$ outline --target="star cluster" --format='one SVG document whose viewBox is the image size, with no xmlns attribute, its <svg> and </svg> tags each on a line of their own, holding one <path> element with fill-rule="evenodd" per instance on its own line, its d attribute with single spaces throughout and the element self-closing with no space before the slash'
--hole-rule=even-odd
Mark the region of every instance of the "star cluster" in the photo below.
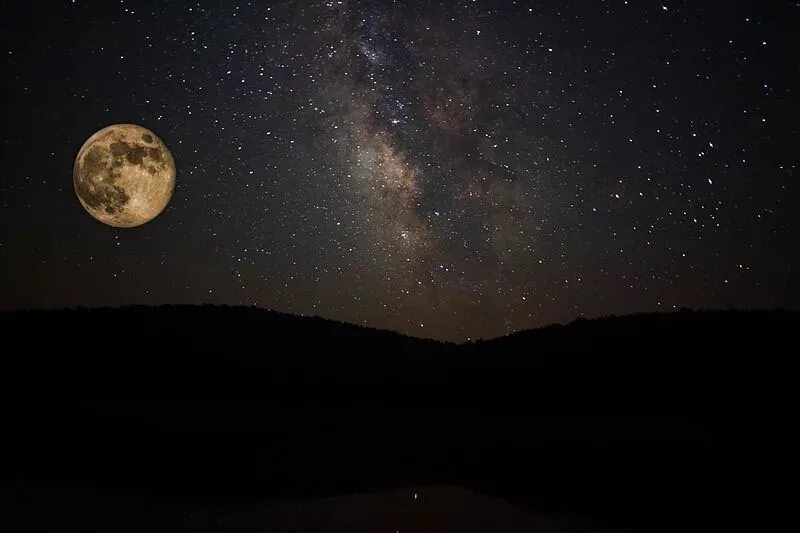
<svg viewBox="0 0 800 533">
<path fill-rule="evenodd" d="M 3 258 L 2 304 L 5 308 L 183 302 L 255 305 L 451 340 L 483 338 L 579 317 L 693 307 L 796 307 L 800 302 L 800 189 L 797 184 L 799 4 L 792 2 L 711 2 L 618 0 L 544 3 L 516 1 L 404 2 L 385 0 L 306 2 L 91 2 L 76 0 L 45 8 L 13 2 L 2 6 L 3 93 L 8 107 L 2 145 L 6 174 L 0 185 L 0 252 Z M 138 123 L 157 132 L 172 150 L 179 172 L 172 204 L 158 219 L 134 231 L 102 227 L 83 212 L 72 190 L 70 170 L 78 148 L 92 133 L 111 123 Z"/>
</svg>

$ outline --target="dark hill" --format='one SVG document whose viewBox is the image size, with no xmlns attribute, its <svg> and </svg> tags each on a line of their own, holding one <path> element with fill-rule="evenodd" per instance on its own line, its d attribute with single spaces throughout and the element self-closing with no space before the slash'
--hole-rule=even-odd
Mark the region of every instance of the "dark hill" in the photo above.
<svg viewBox="0 0 800 533">
<path fill-rule="evenodd" d="M 800 500 L 794 481 L 799 473 L 797 432 L 800 367 L 794 346 L 800 313 L 773 311 L 684 312 L 585 320 L 458 346 L 314 318 L 297 317 L 250 308 L 167 306 L 163 307 L 1 313 L 0 323 L 9 348 L 3 356 L 12 414 L 7 425 L 11 446 L 4 469 L 8 478 L 65 480 L 166 501 L 252 501 L 285 497 L 302 498 L 432 483 L 459 485 L 549 512 L 589 516 L 598 521 L 645 530 L 770 529 L 788 525 Z"/>
</svg>

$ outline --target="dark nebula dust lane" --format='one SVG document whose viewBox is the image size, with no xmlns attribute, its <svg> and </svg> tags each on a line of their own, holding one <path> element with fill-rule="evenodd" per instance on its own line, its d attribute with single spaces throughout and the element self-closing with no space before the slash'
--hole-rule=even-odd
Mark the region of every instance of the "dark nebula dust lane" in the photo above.
<svg viewBox="0 0 800 533">
<path fill-rule="evenodd" d="M 451 340 L 485 338 L 578 317 L 695 307 L 797 307 L 800 302 L 800 188 L 797 181 L 798 111 L 796 102 L 799 7 L 793 2 L 586 1 L 565 3 L 469 1 L 465 2 L 342 1 L 282 2 L 201 1 L 192 4 L 69 2 L 42 10 L 18 3 L 0 7 L 5 100 L 10 102 L 1 146 L 8 169 L 0 187 L 0 243 L 3 308 L 175 303 L 211 303 L 255 305 Z M 82 213 L 70 188 L 70 170 L 80 144 L 93 132 L 112 123 L 138 123 L 156 133 L 172 151 L 178 171 L 174 198 L 158 219 L 132 232 L 100 227 Z M 33 27 L 53 38 L 36 39 Z"/>
</svg>

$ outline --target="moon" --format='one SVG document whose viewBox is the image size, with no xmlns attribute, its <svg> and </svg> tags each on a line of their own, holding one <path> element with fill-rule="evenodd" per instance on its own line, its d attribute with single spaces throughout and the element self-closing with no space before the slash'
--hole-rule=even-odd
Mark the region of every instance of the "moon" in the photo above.
<svg viewBox="0 0 800 533">
<path fill-rule="evenodd" d="M 116 227 L 135 227 L 146 223 L 158 216 L 167 206 L 174 192 L 176 171 L 175 163 L 172 155 L 164 143 L 155 133 L 141 126 L 130 124 L 115 124 L 97 131 L 85 142 L 79 151 L 74 164 L 73 173 L 74 187 L 79 200 L 89 214 L 102 223 Z"/>
</svg>

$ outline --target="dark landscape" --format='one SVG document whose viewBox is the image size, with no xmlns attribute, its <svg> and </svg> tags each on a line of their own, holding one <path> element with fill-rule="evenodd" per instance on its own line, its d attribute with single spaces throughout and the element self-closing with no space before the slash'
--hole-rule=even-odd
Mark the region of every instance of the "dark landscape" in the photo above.
<svg viewBox="0 0 800 533">
<path fill-rule="evenodd" d="M 781 311 L 686 311 L 582 320 L 470 344 L 447 344 L 315 318 L 294 316 L 247 307 L 165 306 L 1 313 L 0 323 L 7 341 L 3 389 L 10 392 L 3 465 L 3 529 L 196 531 L 200 530 L 395 531 L 383 521 L 416 513 L 412 531 L 494 531 L 493 523 L 505 531 L 669 531 L 790 530 L 797 522 L 799 366 L 794 346 L 800 313 Z M 301 522 L 292 510 L 305 504 L 316 508 L 316 523 L 306 512 Z M 344 505 L 348 522 L 337 522 L 336 514 Z"/>
</svg>

